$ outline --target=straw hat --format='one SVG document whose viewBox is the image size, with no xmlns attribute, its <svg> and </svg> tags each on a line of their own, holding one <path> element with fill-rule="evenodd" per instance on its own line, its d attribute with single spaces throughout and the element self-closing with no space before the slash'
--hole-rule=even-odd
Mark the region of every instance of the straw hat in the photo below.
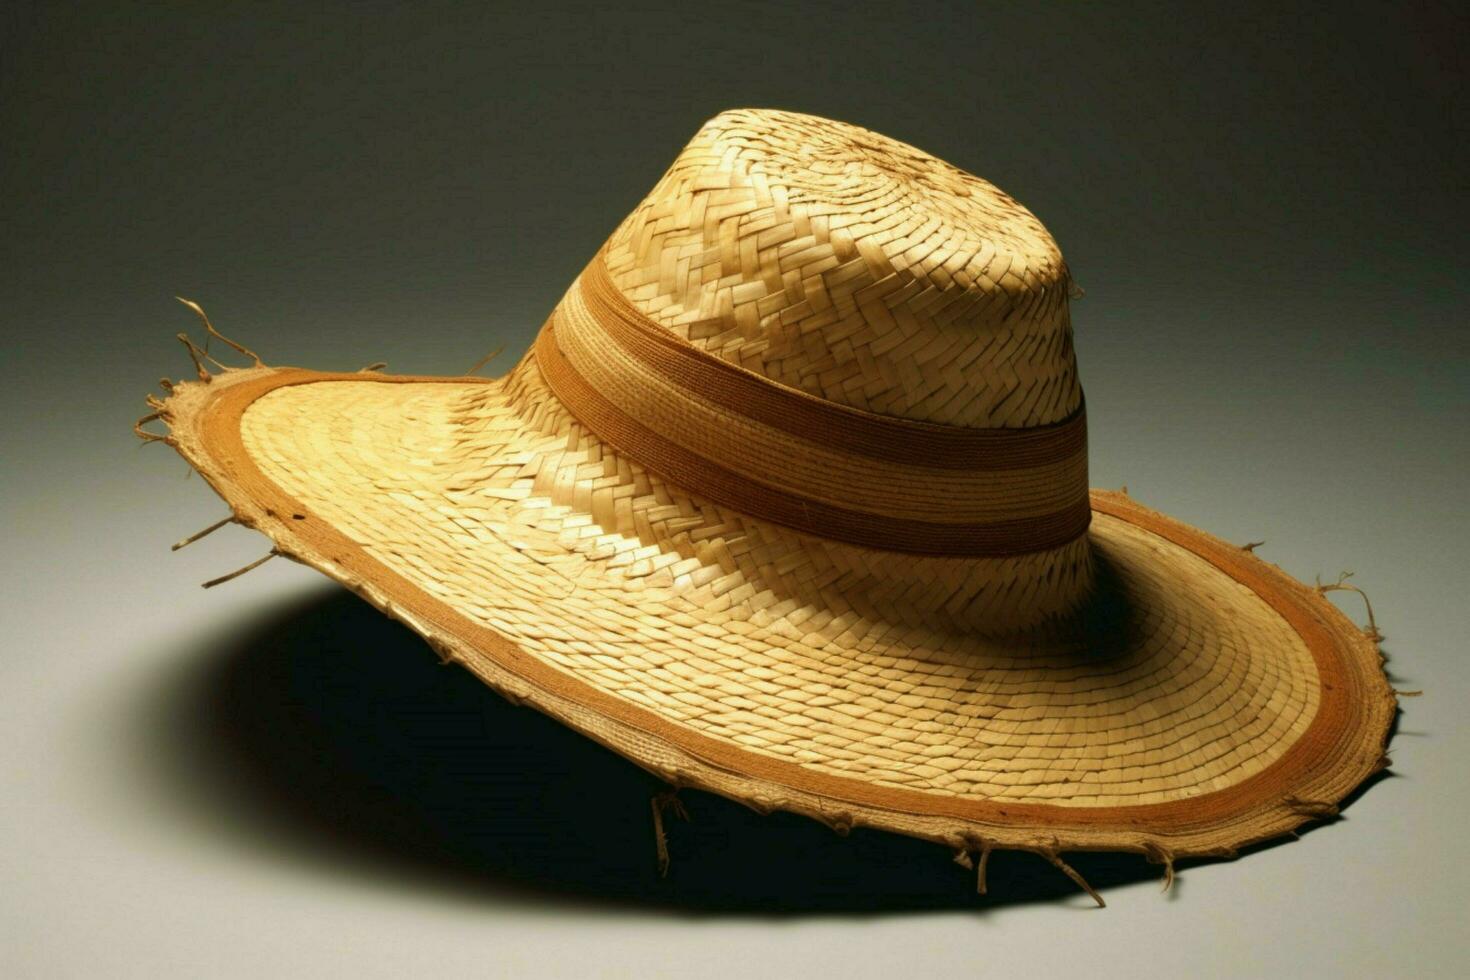
<svg viewBox="0 0 1470 980">
<path fill-rule="evenodd" d="M 994 186 L 907 145 L 850 125 L 787 112 L 738 110 L 711 119 L 573 282 L 523 359 L 504 377 L 412 377 L 253 366 L 176 384 L 154 405 L 172 443 L 232 507 L 232 519 L 268 534 L 277 553 L 317 567 L 411 627 L 498 692 L 548 713 L 679 787 L 707 789 L 761 809 L 802 812 L 842 830 L 861 825 L 944 842 L 963 864 L 996 848 L 1030 849 L 1062 867 L 1065 850 L 1131 850 L 1170 867 L 1175 856 L 1224 855 L 1321 817 L 1379 768 L 1395 704 L 1376 643 L 1323 597 L 1250 552 L 1087 483 L 1085 412 L 1070 336 L 1068 266 L 1036 217 Z"/>
</svg>

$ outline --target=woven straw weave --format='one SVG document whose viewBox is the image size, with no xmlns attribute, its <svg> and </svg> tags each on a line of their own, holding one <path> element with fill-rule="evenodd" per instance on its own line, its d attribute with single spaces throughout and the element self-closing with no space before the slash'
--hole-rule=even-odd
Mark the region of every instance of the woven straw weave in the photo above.
<svg viewBox="0 0 1470 980">
<path fill-rule="evenodd" d="M 178 387 L 161 409 L 173 442 L 231 504 L 236 519 L 269 533 L 277 549 L 342 580 L 507 695 L 532 703 L 677 784 L 708 788 L 759 807 L 798 810 L 843 828 L 859 823 L 933 839 L 963 850 L 1118 848 L 1166 861 L 1176 855 L 1225 853 L 1322 815 L 1378 767 L 1394 703 L 1375 645 L 1324 599 L 1249 554 L 1114 495 L 1094 494 L 1092 529 L 1064 546 L 996 559 L 906 554 L 829 540 L 751 518 L 664 479 L 598 438 L 550 390 L 532 354 L 502 379 L 414 379 L 253 368 Z M 994 187 L 901 143 L 846 125 L 785 113 L 737 110 L 710 121 L 604 247 L 613 284 L 649 319 L 708 353 L 825 400 L 884 415 L 956 426 L 1017 429 L 1065 419 L 1081 402 L 1068 319 L 1068 270 L 1034 216 Z M 576 282 L 548 323 L 584 350 L 582 368 L 625 398 L 677 398 L 599 338 Z M 835 459 L 827 493 L 884 493 Z M 994 495 L 993 507 L 1026 506 L 1011 489 Z"/>
</svg>

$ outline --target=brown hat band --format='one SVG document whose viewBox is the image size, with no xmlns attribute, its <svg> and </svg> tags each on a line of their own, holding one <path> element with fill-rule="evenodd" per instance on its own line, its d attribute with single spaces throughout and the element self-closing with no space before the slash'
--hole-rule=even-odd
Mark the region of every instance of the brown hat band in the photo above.
<svg viewBox="0 0 1470 980">
<path fill-rule="evenodd" d="M 637 311 L 611 281 L 599 253 L 545 325 L 535 347 L 536 362 L 555 395 L 582 424 L 629 458 L 675 484 L 743 513 L 819 536 L 873 548 L 934 555 L 998 557 L 1051 549 L 1076 539 L 1089 525 L 1084 407 L 1056 424 L 1020 429 L 974 429 L 884 416 L 831 402 L 781 384 L 701 350 Z"/>
</svg>

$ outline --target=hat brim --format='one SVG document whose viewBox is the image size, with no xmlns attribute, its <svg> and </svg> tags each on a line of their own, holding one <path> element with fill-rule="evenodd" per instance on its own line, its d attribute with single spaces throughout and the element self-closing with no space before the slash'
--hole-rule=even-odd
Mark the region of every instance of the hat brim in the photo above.
<svg viewBox="0 0 1470 980">
<path fill-rule="evenodd" d="M 934 840 L 958 849 L 1125 850 L 1165 862 L 1181 856 L 1225 855 L 1323 816 L 1385 762 L 1384 747 L 1396 706 L 1377 645 L 1321 594 L 1243 549 L 1145 508 L 1122 494 L 1093 491 L 1092 545 L 1105 574 L 1097 605 L 1077 632 L 988 639 L 882 623 L 781 594 L 701 559 L 665 554 L 636 537 L 607 533 L 588 494 L 592 486 L 648 486 L 648 476 L 623 460 L 557 474 L 548 495 L 542 458 L 567 449 L 568 420 L 514 411 L 501 379 L 405 377 L 256 368 L 175 387 L 163 410 L 172 443 L 230 505 L 237 521 L 269 535 L 279 553 L 317 568 L 423 635 L 434 648 L 507 697 L 536 707 L 676 785 L 710 790 L 757 808 L 800 812 L 840 829 L 867 826 Z M 653 506 L 672 507 L 667 488 L 655 488 Z"/>
</svg>

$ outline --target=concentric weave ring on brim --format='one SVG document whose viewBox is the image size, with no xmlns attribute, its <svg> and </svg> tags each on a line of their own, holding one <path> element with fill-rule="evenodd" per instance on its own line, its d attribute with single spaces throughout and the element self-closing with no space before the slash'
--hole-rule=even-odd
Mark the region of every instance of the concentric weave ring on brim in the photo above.
<svg viewBox="0 0 1470 980">
<path fill-rule="evenodd" d="M 1156 857 L 1225 854 L 1318 817 L 1382 765 L 1383 743 L 1395 706 L 1376 645 L 1321 596 L 1250 553 L 1150 511 L 1120 495 L 1095 492 L 1091 540 L 1105 572 L 1098 618 L 1075 632 L 996 640 L 901 622 L 882 622 L 762 587 L 762 582 L 602 531 L 585 499 L 587 465 L 678 509 L 677 496 L 624 462 L 609 466 L 556 403 L 507 382 L 252 369 L 176 387 L 166 410 L 173 443 L 231 504 L 239 520 L 270 535 L 281 553 L 317 567 L 416 629 L 441 651 L 508 696 L 535 705 L 677 785 L 704 787 L 761 808 L 793 809 L 840 827 L 867 825 L 967 847 L 1134 850 Z M 537 384 L 532 361 L 512 375 L 527 387 Z"/>
<path fill-rule="evenodd" d="M 1324 815 L 1379 767 L 1395 704 L 1376 645 L 1323 597 L 1252 555 L 1113 494 L 1088 492 L 1084 408 L 1071 339 L 1069 271 L 1041 222 L 998 188 L 908 146 L 856 127 L 789 113 L 740 110 L 709 122 L 558 303 L 532 352 L 501 380 L 335 375 L 260 366 L 176 386 L 158 408 L 172 442 L 230 504 L 236 520 L 269 534 L 278 552 L 318 567 L 412 627 L 496 689 L 551 714 L 676 785 L 706 788 L 759 808 L 798 811 L 842 829 L 860 824 L 931 839 L 963 851 L 1129 849 L 1166 863 L 1180 855 L 1225 854 Z"/>
</svg>

